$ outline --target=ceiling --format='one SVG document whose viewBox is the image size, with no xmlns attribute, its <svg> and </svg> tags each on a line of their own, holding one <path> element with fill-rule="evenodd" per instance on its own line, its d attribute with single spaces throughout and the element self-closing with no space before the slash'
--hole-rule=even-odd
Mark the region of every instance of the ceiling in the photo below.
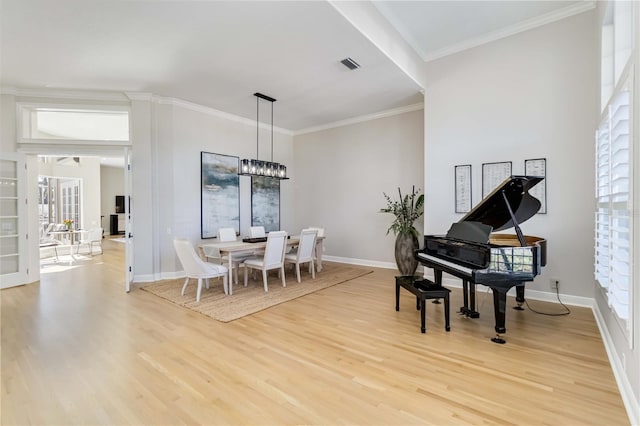
<svg viewBox="0 0 640 426">
<path fill-rule="evenodd" d="M 421 88 L 344 17 L 329 1 L 276 1 L 91 0 L 0 0 L 2 9 L 0 27 L 1 45 L 0 84 L 4 90 L 75 90 L 141 92 L 183 100 L 251 119 L 256 116 L 254 92 L 261 92 L 277 99 L 274 105 L 274 122 L 277 127 L 296 131 L 387 110 L 416 104 L 422 101 Z M 564 1 L 375 1 L 374 5 L 422 59 L 426 60 L 468 47 L 488 36 L 496 38 L 506 29 L 523 28 L 522 22 L 549 22 L 548 17 L 586 2 Z M 339 62 L 346 57 L 352 57 L 362 67 L 351 72 Z"/>
</svg>

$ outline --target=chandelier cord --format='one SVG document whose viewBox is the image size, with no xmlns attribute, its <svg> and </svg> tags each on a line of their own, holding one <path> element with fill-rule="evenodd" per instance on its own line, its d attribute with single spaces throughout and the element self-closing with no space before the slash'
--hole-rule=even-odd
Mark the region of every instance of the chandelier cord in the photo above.
<svg viewBox="0 0 640 426">
<path fill-rule="evenodd" d="M 256 97 L 256 160 L 260 159 L 259 158 L 259 144 L 258 146 L 259 138 L 259 97 Z"/>
</svg>

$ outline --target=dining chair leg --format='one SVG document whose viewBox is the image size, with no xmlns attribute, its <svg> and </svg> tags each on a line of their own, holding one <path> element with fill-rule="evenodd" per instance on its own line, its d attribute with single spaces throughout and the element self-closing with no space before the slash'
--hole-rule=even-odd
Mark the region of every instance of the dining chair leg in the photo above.
<svg viewBox="0 0 640 426">
<path fill-rule="evenodd" d="M 184 284 L 182 288 L 181 295 L 184 296 L 185 290 L 189 281 L 189 277 L 188 276 L 185 280 Z"/>
<path fill-rule="evenodd" d="M 248 269 L 245 265 L 244 274 L 244 286 L 247 287 L 248 279 Z"/>
<path fill-rule="evenodd" d="M 202 278 L 198 278 L 198 284 L 197 289 L 196 302 L 199 302 L 200 300 L 202 288 Z"/>
<path fill-rule="evenodd" d="M 227 275 L 226 273 L 222 276 L 223 280 L 223 289 L 225 294 L 227 295 L 231 295 L 232 293 L 232 284 L 230 283 L 228 283 Z"/>
<path fill-rule="evenodd" d="M 209 278 L 205 278 L 205 285 L 206 289 L 209 289 L 210 287 Z"/>
<path fill-rule="evenodd" d="M 262 271 L 264 287 L 265 292 L 268 292 L 267 277 L 267 271 L 268 270 L 264 269 Z"/>
<path fill-rule="evenodd" d="M 282 286 L 286 288 L 285 275 L 284 263 L 281 267 L 281 274 Z"/>
<path fill-rule="evenodd" d="M 295 265 L 297 281 L 299 283 L 301 282 L 300 271 L 300 265 L 301 264 L 297 263 Z"/>
<path fill-rule="evenodd" d="M 313 260 L 313 259 L 308 263 L 310 263 L 310 267 L 312 276 L 312 279 L 315 279 L 315 264 Z"/>
</svg>

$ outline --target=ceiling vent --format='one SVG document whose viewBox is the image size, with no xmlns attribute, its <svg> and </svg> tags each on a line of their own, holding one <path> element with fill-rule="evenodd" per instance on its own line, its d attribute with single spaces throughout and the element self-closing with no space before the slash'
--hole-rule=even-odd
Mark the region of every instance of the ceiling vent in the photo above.
<svg viewBox="0 0 640 426">
<path fill-rule="evenodd" d="M 341 61 L 340 62 L 345 66 L 351 70 L 354 70 L 360 68 L 360 65 L 351 58 L 346 58 Z"/>
</svg>

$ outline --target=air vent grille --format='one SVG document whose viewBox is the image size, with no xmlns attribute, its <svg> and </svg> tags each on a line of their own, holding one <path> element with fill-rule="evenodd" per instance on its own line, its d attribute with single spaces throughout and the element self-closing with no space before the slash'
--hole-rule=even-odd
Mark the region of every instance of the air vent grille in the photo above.
<svg viewBox="0 0 640 426">
<path fill-rule="evenodd" d="M 340 61 L 340 62 L 345 66 L 351 70 L 354 70 L 360 68 L 360 65 L 351 58 L 346 58 Z"/>
</svg>

